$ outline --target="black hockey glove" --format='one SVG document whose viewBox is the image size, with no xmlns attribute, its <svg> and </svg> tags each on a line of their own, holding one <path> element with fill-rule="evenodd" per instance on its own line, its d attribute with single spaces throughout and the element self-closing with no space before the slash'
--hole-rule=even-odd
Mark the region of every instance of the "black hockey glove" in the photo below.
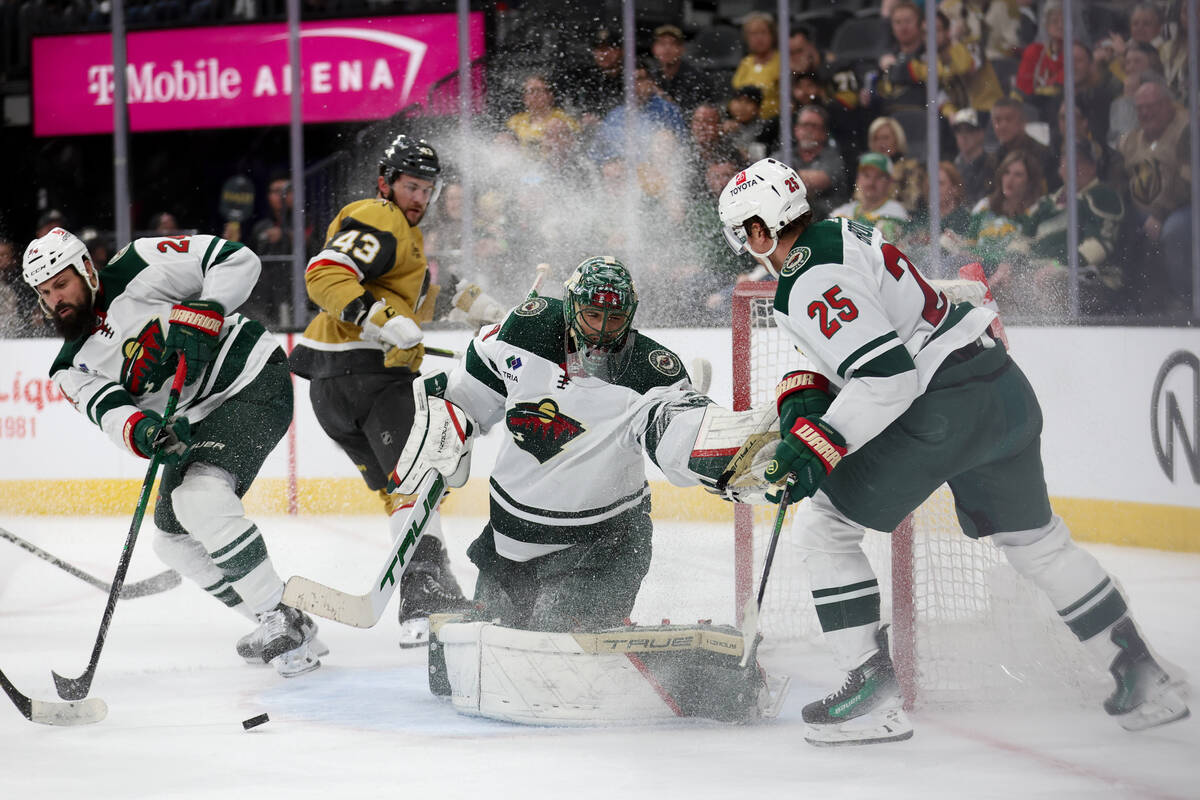
<svg viewBox="0 0 1200 800">
<path fill-rule="evenodd" d="M 126 445 L 138 456 L 146 458 L 157 452 L 163 464 L 171 464 L 177 462 L 187 453 L 192 441 L 190 424 L 186 417 L 176 416 L 165 425 L 162 416 L 151 410 L 144 410 L 132 417 L 126 424 Z"/>
</svg>

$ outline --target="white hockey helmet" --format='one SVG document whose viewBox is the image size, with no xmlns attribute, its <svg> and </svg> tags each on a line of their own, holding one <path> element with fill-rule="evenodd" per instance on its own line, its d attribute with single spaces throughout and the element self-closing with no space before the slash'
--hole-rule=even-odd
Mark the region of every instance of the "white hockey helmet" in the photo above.
<svg viewBox="0 0 1200 800">
<path fill-rule="evenodd" d="M 69 268 L 74 268 L 83 278 L 93 297 L 99 286 L 99 279 L 94 269 L 89 273 L 92 262 L 88 248 L 79 238 L 61 227 L 55 227 L 43 236 L 31 242 L 24 252 L 22 263 L 23 279 L 35 290 L 43 283 Z M 39 300 L 45 313 L 50 314 L 44 303 Z"/>
<path fill-rule="evenodd" d="M 719 214 L 726 240 L 736 254 L 748 252 L 764 263 L 778 246 L 778 231 L 810 210 L 805 185 L 794 169 L 775 159 L 767 158 L 759 161 L 734 176 L 722 191 L 719 201 Z M 755 217 L 762 220 L 773 242 L 771 248 L 764 253 L 755 252 L 747 246 L 746 221 Z M 775 271 L 768 266 L 773 275 Z"/>
</svg>

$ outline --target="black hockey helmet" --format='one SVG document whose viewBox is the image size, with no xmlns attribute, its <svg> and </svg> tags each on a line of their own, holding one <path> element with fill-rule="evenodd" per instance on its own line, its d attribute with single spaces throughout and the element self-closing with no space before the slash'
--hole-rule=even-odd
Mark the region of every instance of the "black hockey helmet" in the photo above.
<svg viewBox="0 0 1200 800">
<path fill-rule="evenodd" d="M 404 134 L 398 134 L 384 150 L 379 163 L 380 174 L 390 185 L 401 173 L 435 182 L 439 180 L 441 169 L 437 154 L 433 147 L 423 139 L 416 139 Z"/>
</svg>

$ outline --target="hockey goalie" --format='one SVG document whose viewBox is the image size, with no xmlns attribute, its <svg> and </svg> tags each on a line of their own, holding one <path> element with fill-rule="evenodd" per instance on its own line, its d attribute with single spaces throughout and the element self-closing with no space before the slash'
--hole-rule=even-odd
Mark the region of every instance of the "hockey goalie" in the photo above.
<svg viewBox="0 0 1200 800">
<path fill-rule="evenodd" d="M 399 491 L 410 493 L 429 469 L 437 469 L 459 486 L 469 470 L 470 433 L 502 426 L 503 434 L 489 484 L 489 520 L 467 552 L 479 571 L 474 597 L 476 615 L 439 618 L 430 655 L 438 691 L 451 694 L 459 710 L 518 721 L 567 724 L 649 720 L 684 715 L 743 720 L 774 713 L 786 682 L 770 681 L 754 661 L 742 668 L 744 641 L 736 629 L 714 625 L 633 627 L 627 623 L 651 558 L 650 489 L 644 468 L 646 455 L 676 486 L 700 485 L 731 500 L 750 500 L 764 495 L 775 410 L 735 414 L 694 390 L 678 355 L 632 328 L 638 298 L 629 272 L 616 258 L 598 257 L 583 261 L 566 282 L 563 301 L 535 296 L 474 337 L 462 361 L 449 375 L 427 378 L 419 390 L 428 393 L 426 429 L 413 431 L 392 478 Z"/>
</svg>

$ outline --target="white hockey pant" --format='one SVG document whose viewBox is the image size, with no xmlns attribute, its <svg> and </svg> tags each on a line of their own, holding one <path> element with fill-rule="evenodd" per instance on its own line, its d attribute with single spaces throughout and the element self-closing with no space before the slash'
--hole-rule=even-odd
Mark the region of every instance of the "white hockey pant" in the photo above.
<svg viewBox="0 0 1200 800">
<path fill-rule="evenodd" d="M 795 506 L 791 537 L 806 568 L 825 639 L 839 667 L 848 671 L 860 665 L 877 651 L 876 633 L 879 627 L 879 590 L 877 578 L 861 546 L 865 529 L 842 516 L 823 492 L 819 491 L 809 501 Z"/>
<path fill-rule="evenodd" d="M 198 463 L 191 466 L 171 497 L 176 518 L 190 537 L 169 536 L 160 532 L 154 547 L 162 560 L 215 596 L 231 588 L 244 602 L 245 608 L 234 607 L 248 617 L 276 608 L 282 598 L 283 582 L 275 570 L 258 527 L 245 516 L 243 504 L 236 494 L 234 477 L 227 471 L 209 464 Z"/>
<path fill-rule="evenodd" d="M 1111 642 L 1109 633 L 1113 625 L 1127 614 L 1127 603 L 1117 582 L 1092 555 L 1079 547 L 1072 539 L 1068 528 L 1060 517 L 1054 515 L 1046 526 L 1034 530 L 996 533 L 991 537 L 1017 572 L 1034 582 L 1049 598 L 1065 623 L 1106 669 L 1118 652 L 1117 646 Z"/>
</svg>

